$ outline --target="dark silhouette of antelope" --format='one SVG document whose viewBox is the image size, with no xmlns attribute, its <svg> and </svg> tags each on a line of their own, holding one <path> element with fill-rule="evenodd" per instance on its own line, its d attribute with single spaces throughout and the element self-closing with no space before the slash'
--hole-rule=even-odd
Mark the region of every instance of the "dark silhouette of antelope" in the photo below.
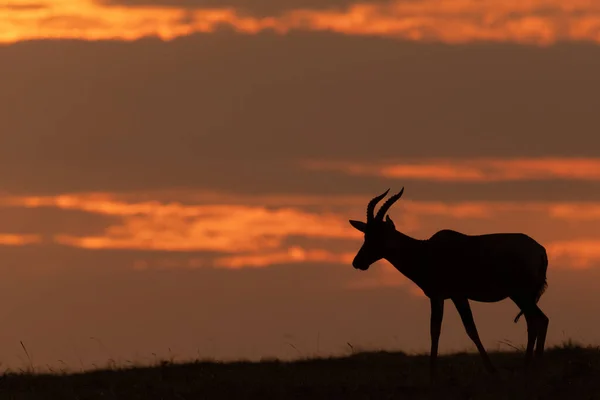
<svg viewBox="0 0 600 400">
<path fill-rule="evenodd" d="M 414 239 L 396 230 L 393 222 L 387 213 L 389 209 L 403 194 L 404 187 L 400 192 L 390 197 L 374 216 L 375 205 L 388 194 L 389 190 L 371 200 L 367 207 L 367 223 L 350 219 L 350 225 L 364 233 L 364 242 L 353 261 L 354 268 L 366 271 L 372 263 L 384 258 L 403 274 L 421 288 L 430 301 L 431 309 L 430 331 L 431 339 L 430 370 L 432 379 L 436 374 L 436 363 L 445 299 L 451 299 L 459 313 L 467 333 L 476 346 L 488 371 L 495 372 L 494 368 L 479 337 L 472 315 L 469 300 L 481 302 L 496 302 L 509 298 L 515 302 L 521 311 L 515 319 L 515 324 L 521 315 L 525 314 L 528 336 L 525 364 L 530 365 L 536 343 L 535 357 L 540 358 L 543 353 L 549 319 L 536 304 L 547 287 L 546 274 L 548 262 L 545 248 L 527 235 L 519 233 L 499 233 L 479 235 L 467 235 L 451 230 L 442 230 L 425 240 Z"/>
</svg>

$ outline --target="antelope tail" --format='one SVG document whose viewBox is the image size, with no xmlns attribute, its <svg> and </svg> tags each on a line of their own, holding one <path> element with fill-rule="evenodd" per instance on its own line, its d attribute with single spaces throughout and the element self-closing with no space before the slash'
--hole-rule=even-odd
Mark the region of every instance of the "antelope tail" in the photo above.
<svg viewBox="0 0 600 400">
<path fill-rule="evenodd" d="M 547 283 L 546 274 L 548 263 L 547 254 L 544 250 L 544 252 L 542 256 L 541 272 L 543 277 L 543 281 L 538 290 L 536 294 L 536 298 L 535 303 L 537 304 L 545 291 L 547 287 Z M 515 318 L 513 323 L 517 323 L 520 318 L 520 317 L 525 313 L 521 310 Z"/>
</svg>

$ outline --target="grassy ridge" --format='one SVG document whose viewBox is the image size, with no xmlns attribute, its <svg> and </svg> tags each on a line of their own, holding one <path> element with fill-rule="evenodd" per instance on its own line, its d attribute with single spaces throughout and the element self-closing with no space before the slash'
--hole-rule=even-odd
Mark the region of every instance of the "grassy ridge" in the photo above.
<svg viewBox="0 0 600 400">
<path fill-rule="evenodd" d="M 565 345 L 547 350 L 543 364 L 533 372 L 527 374 L 523 368 L 523 354 L 514 352 L 491 353 L 492 360 L 499 369 L 499 374 L 489 375 L 484 371 L 478 354 L 465 353 L 442 356 L 440 360 L 440 381 L 435 385 L 428 385 L 428 356 L 382 352 L 360 353 L 348 357 L 313 359 L 290 362 L 271 361 L 255 362 L 197 362 L 185 364 L 174 364 L 163 362 L 155 366 L 120 369 L 100 370 L 76 374 L 50 374 L 6 373 L 0 379 L 0 399 L 126 399 L 130 400 L 179 399 L 342 399 L 531 399 L 600 399 L 600 349 Z"/>
</svg>

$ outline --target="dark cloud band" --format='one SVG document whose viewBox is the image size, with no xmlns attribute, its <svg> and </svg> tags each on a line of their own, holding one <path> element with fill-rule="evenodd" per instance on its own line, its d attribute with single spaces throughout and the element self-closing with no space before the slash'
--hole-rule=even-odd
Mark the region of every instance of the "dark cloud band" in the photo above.
<svg viewBox="0 0 600 400">
<path fill-rule="evenodd" d="M 0 189 L 29 193 L 59 193 L 77 191 L 149 190 L 170 187 L 196 187 L 252 193 L 357 193 L 357 189 L 376 192 L 400 181 L 376 177 L 304 170 L 299 162 L 306 159 L 366 162 L 404 158 L 541 157 L 600 157 L 599 125 L 594 100 L 600 90 L 597 74 L 600 51 L 595 45 L 565 44 L 543 49 L 504 44 L 450 46 L 318 33 L 238 35 L 227 31 L 170 41 L 145 40 L 129 43 L 116 42 L 46 41 L 23 43 L 0 48 L 0 116 L 5 134 L 0 139 Z M 597 183 L 508 182 L 474 188 L 471 184 L 415 182 L 414 193 L 433 197 L 440 193 L 477 198 L 521 198 L 540 195 L 552 199 L 600 196 Z"/>
<path fill-rule="evenodd" d="M 357 3 L 355 0 L 292 0 L 288 1 L 274 0 L 165 0 L 99 0 L 99 2 L 105 5 L 144 6 L 176 7 L 179 8 L 221 8 L 234 7 L 240 12 L 256 16 L 261 16 L 276 15 L 287 11 L 300 9 L 321 10 L 340 10 Z M 385 0 L 367 0 L 360 3 L 368 3 L 379 4 L 389 2 Z"/>
</svg>

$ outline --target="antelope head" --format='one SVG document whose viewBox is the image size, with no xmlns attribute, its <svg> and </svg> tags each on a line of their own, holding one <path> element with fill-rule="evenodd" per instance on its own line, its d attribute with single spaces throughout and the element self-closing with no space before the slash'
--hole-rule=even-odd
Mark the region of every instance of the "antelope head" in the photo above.
<svg viewBox="0 0 600 400">
<path fill-rule="evenodd" d="M 388 240 L 396 230 L 393 222 L 390 217 L 386 214 L 389 208 L 403 195 L 404 187 L 398 193 L 390 197 L 381 207 L 375 216 L 374 213 L 375 206 L 388 194 L 389 190 L 374 198 L 368 203 L 367 210 L 367 222 L 352 220 L 349 221 L 354 228 L 364 233 L 364 241 L 362 246 L 356 255 L 352 263 L 355 268 L 365 271 L 375 262 L 383 258 L 384 254 L 385 245 Z"/>
</svg>

